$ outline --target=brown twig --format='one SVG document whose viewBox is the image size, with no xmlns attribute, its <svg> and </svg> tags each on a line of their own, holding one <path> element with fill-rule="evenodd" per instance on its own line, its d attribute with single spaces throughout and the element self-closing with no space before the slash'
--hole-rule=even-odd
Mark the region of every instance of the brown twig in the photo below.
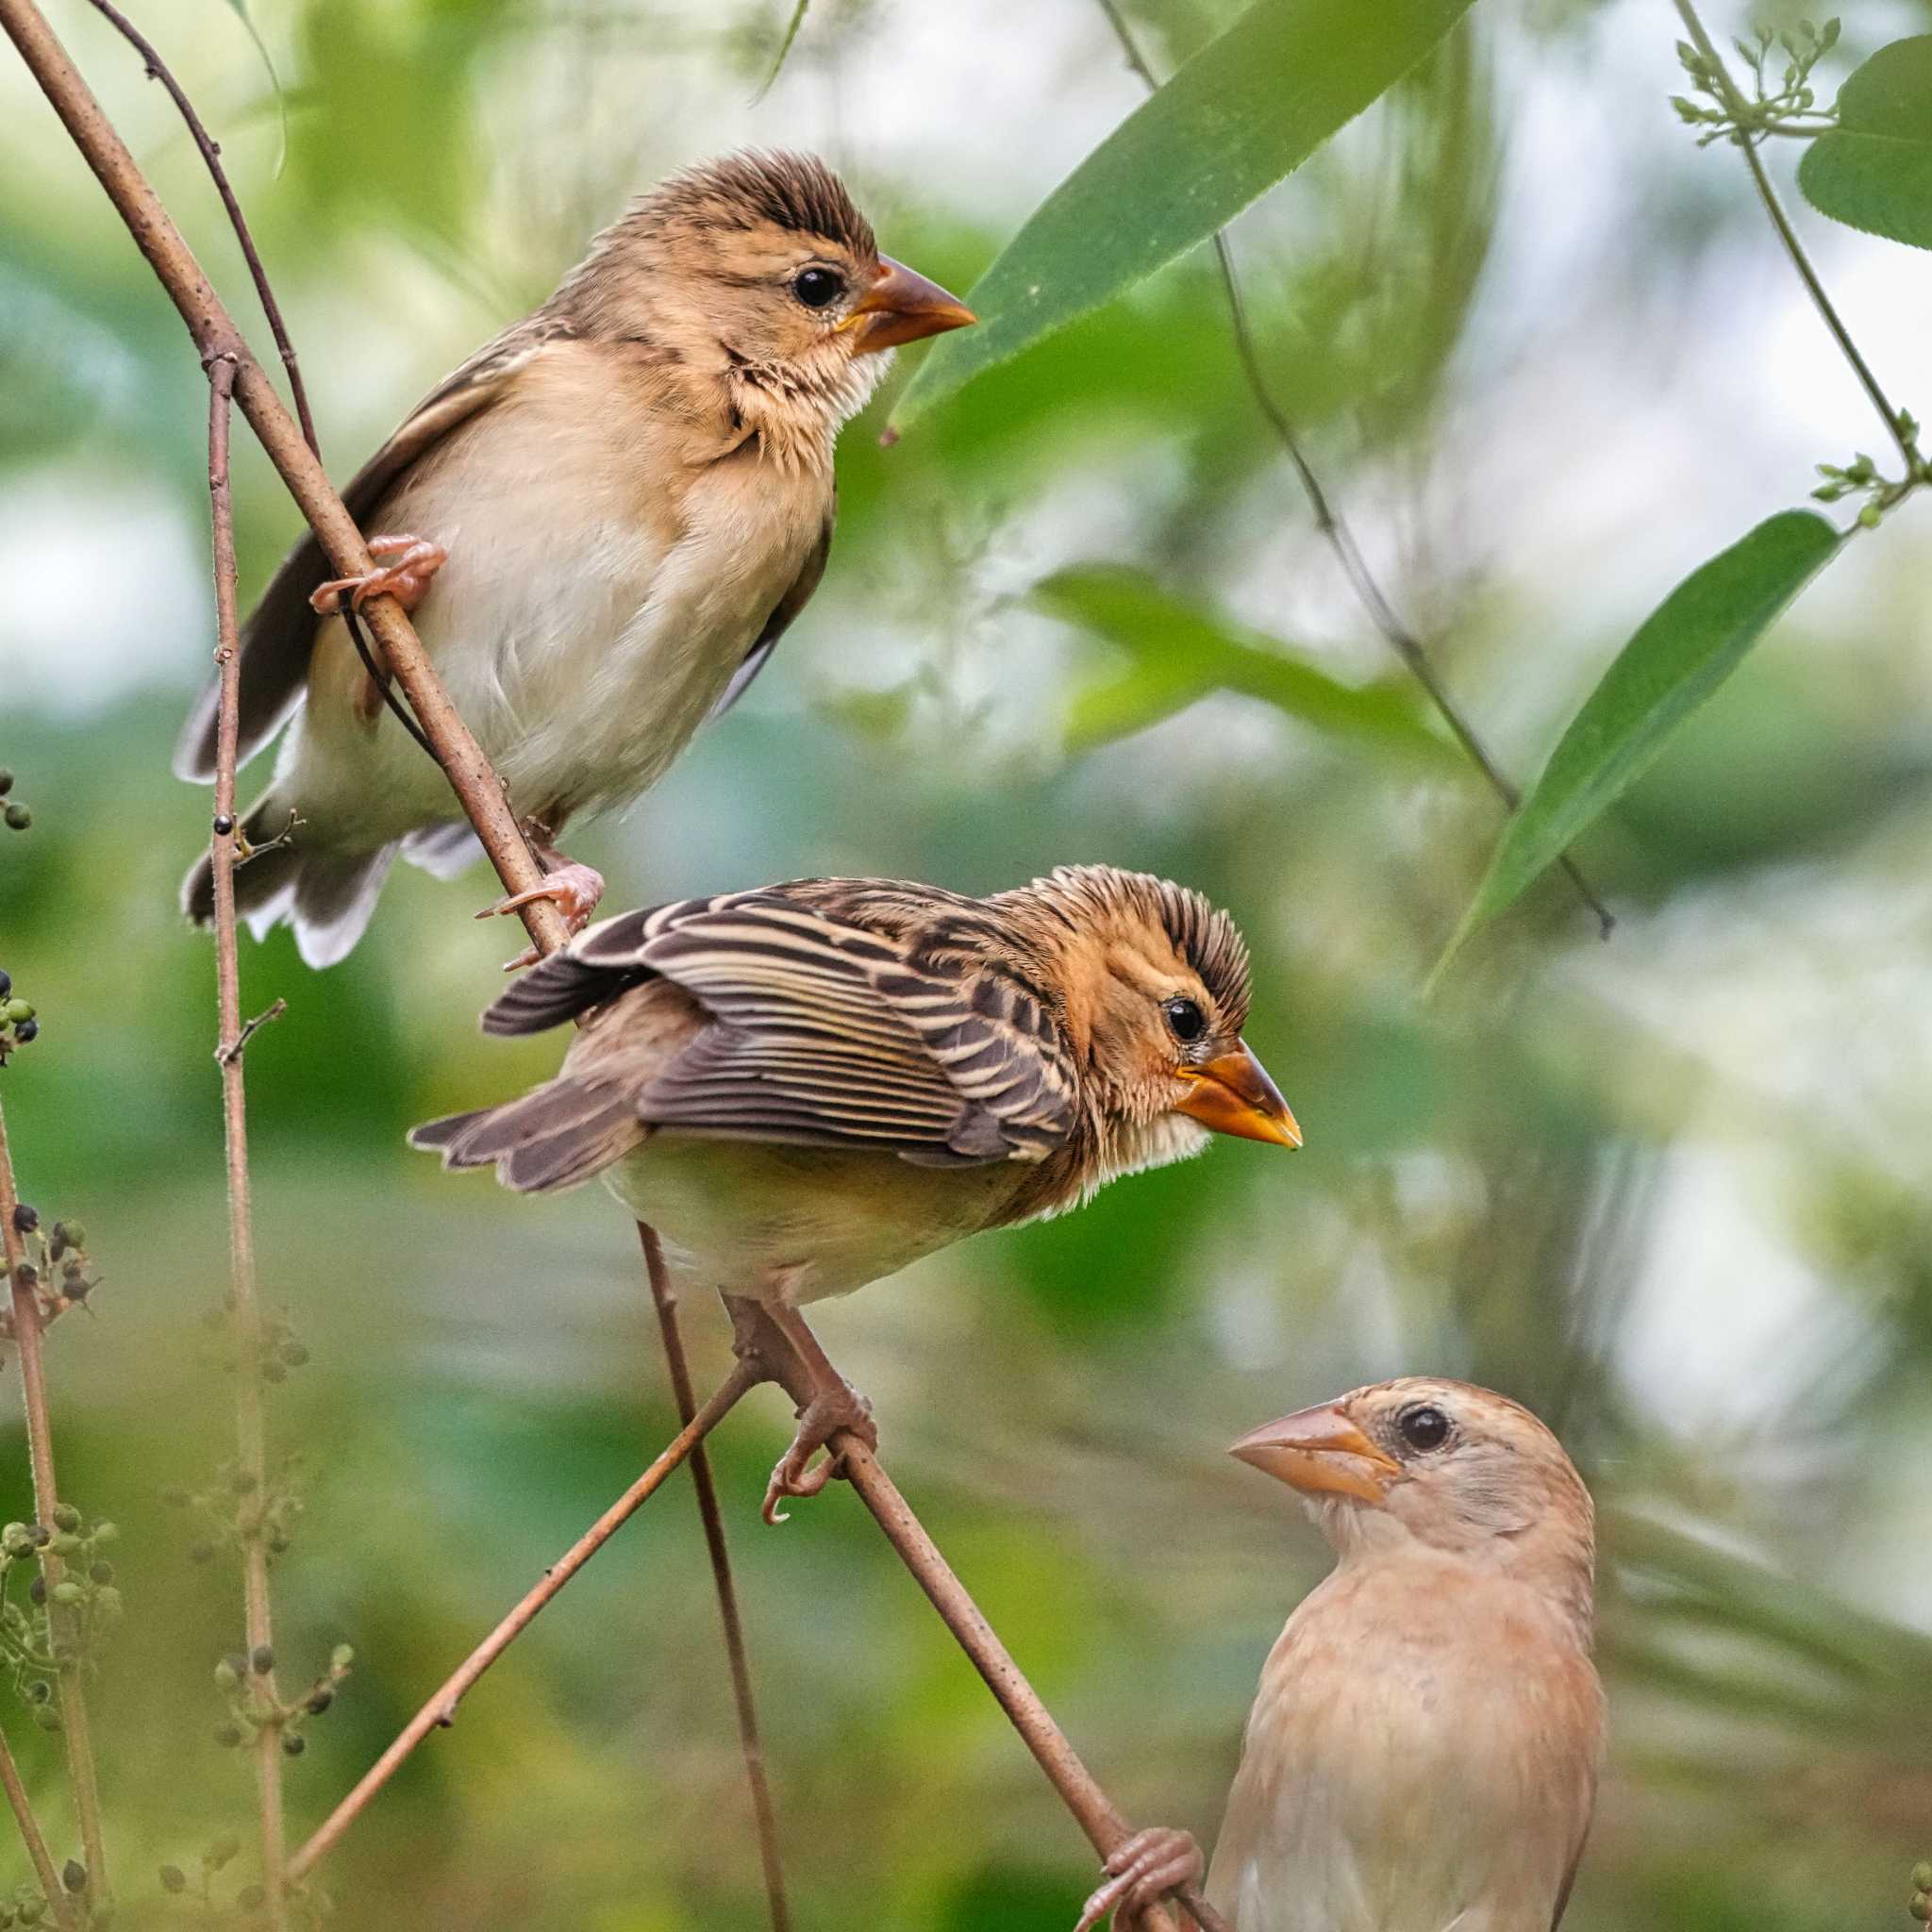
<svg viewBox="0 0 1932 1932">
<path fill-rule="evenodd" d="M 432 1730 L 452 1725 L 459 1701 L 503 1652 L 610 1537 L 661 1485 L 720 1420 L 760 1379 L 757 1371 L 741 1362 L 736 1364 L 723 1384 L 642 1474 L 543 1575 L 445 1681 L 289 1863 L 289 1879 L 299 1882 L 340 1840 L 398 1767 Z"/>
<path fill-rule="evenodd" d="M 0 1111 L 0 1244 L 4 1244 L 27 1432 L 36 1522 L 51 1533 L 58 1502 L 50 1407 L 42 1347 L 42 1324 L 34 1277 L 14 1216 L 19 1200 L 4 1115 Z M 59 1662 L 57 1683 L 69 1773 L 89 1876 L 89 1895 L 96 1905 L 109 1898 L 96 1771 L 79 1658 L 68 1656 Z M 48 1598 L 48 1614 L 58 1637 L 72 1619 L 55 1601 L 65 1565 L 49 1544 L 40 1550 L 41 1574 Z"/>
<path fill-rule="evenodd" d="M 202 155 L 232 226 L 288 376 L 291 392 L 305 439 L 311 451 L 319 455 L 319 443 L 294 349 L 257 246 L 221 160 L 221 148 L 209 134 L 187 94 L 155 47 L 111 0 L 89 0 L 141 54 L 148 76 L 160 82 L 173 99 Z"/>
<path fill-rule="evenodd" d="M 68 1899 L 19 1773 L 18 1766 L 4 1732 L 0 1732 L 0 1782 L 49 1907 L 63 1929 L 74 1924 Z"/>
<path fill-rule="evenodd" d="M 751 1797 L 773 1932 L 789 1932 L 791 1922 L 774 1809 L 765 1766 L 741 1624 L 723 1520 L 707 1451 L 701 1442 L 693 1447 L 690 1461 L 711 1567 L 732 1686 L 742 1757 Z M 657 1233 L 641 1221 L 638 1227 L 674 1395 L 681 1422 L 689 1424 L 695 1415 L 694 1393 L 676 1313 L 676 1300 Z"/>
<path fill-rule="evenodd" d="M 1508 811 L 1516 810 L 1523 796 L 1448 690 L 1421 641 L 1397 614 L 1369 567 L 1352 532 L 1308 459 L 1295 427 L 1272 390 L 1257 350 L 1225 229 L 1216 231 L 1213 242 L 1234 340 L 1246 382 L 1262 415 L 1283 447 L 1307 498 L 1315 527 L 1337 559 L 1346 580 L 1374 627 L 1421 687 L 1439 715 Z M 1152 92 L 1159 84 L 1116 0 L 1097 0 L 1132 71 Z M 1558 862 L 1607 939 L 1615 920 L 1574 860 L 1566 855 Z"/>
<path fill-rule="evenodd" d="M 235 361 L 224 355 L 209 363 L 208 466 L 219 686 L 211 860 L 218 997 L 219 1064 L 223 1097 L 230 1250 L 230 1313 L 235 1347 L 235 1400 L 238 1468 L 257 1499 L 267 1495 L 269 1476 L 262 1363 L 265 1336 L 258 1298 L 254 1246 L 242 1048 L 248 1036 L 241 1018 L 235 872 L 237 833 L 236 785 L 241 662 L 229 453 Z M 285 1839 L 280 1724 L 271 1723 L 258 1726 L 255 1744 L 261 1880 L 270 1932 L 285 1925 Z M 251 1657 L 275 1657 L 268 1552 L 258 1517 L 242 1538 L 246 1642 Z M 272 1708 L 280 1708 L 273 1668 L 256 1673 Z"/>
<path fill-rule="evenodd" d="M 1073 1816 L 1103 1859 L 1132 1834 L 1130 1825 L 1093 1777 L 877 1458 L 858 1437 L 841 1431 L 831 1446 L 844 1455 L 844 1473 L 903 1561 L 972 1662 Z M 816 1392 L 811 1377 L 787 1337 L 760 1311 L 757 1345 L 761 1363 L 801 1407 Z M 1222 1918 L 1190 1887 L 1178 1895 L 1204 1932 L 1227 1932 Z M 1145 1915 L 1146 1932 L 1172 1932 L 1172 1919 L 1159 1907 Z"/>
</svg>

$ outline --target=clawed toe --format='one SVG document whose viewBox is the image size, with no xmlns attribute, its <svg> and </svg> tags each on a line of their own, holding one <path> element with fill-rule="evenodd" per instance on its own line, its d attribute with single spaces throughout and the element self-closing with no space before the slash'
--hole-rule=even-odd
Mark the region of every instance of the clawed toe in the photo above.
<svg viewBox="0 0 1932 1932">
<path fill-rule="evenodd" d="M 423 597 L 437 571 L 448 560 L 448 551 L 432 541 L 408 533 L 372 538 L 368 546 L 373 558 L 392 559 L 369 573 L 325 582 L 310 596 L 311 608 L 320 615 L 339 614 L 345 595 L 352 609 L 358 611 L 371 597 L 383 594 L 394 595 L 406 610 L 412 610 Z"/>
<path fill-rule="evenodd" d="M 832 1477 L 843 1474 L 844 1457 L 842 1451 L 832 1451 L 824 1461 L 812 1467 L 812 1458 L 841 1431 L 850 1431 L 870 1450 L 877 1446 L 877 1432 L 869 1403 L 847 1384 L 820 1393 L 799 1413 L 799 1426 L 792 1442 L 772 1472 L 761 1511 L 764 1522 L 774 1526 L 790 1519 L 780 1503 L 789 1498 L 808 1499 L 820 1493 Z"/>
<path fill-rule="evenodd" d="M 1117 1926 L 1137 1921 L 1140 1914 L 1180 1886 L 1198 1885 L 1204 1866 L 1198 1846 L 1190 1833 L 1164 1827 L 1149 1827 L 1125 1840 L 1104 1862 L 1108 1878 L 1089 1897 L 1074 1932 L 1089 1932 L 1112 1913 Z"/>
<path fill-rule="evenodd" d="M 605 890 L 605 878 L 591 867 L 574 861 L 564 861 L 546 873 L 536 885 L 523 891 L 506 896 L 475 915 L 479 919 L 512 914 L 524 907 L 544 897 L 554 900 L 562 910 L 572 934 L 583 928 L 599 903 Z M 533 963 L 539 956 L 534 946 L 505 965 L 507 973 Z"/>
</svg>

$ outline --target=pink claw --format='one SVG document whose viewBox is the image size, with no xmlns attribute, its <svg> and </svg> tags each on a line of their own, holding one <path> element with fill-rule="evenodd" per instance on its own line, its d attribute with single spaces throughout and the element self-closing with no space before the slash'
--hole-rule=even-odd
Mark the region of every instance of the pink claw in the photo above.
<svg viewBox="0 0 1932 1932">
<path fill-rule="evenodd" d="M 406 610 L 412 610 L 421 601 L 437 571 L 448 560 L 448 551 L 433 541 L 408 533 L 374 536 L 367 544 L 373 558 L 394 559 L 385 566 L 359 575 L 325 581 L 310 595 L 311 608 L 324 616 L 339 612 L 345 593 L 353 609 L 359 611 L 368 599 L 378 594 L 393 594 Z"/>
<path fill-rule="evenodd" d="M 1116 1915 L 1116 1924 L 1135 1920 L 1139 1914 L 1178 1887 L 1198 1885 L 1204 1869 L 1199 1848 L 1190 1833 L 1164 1827 L 1150 1827 L 1134 1834 L 1109 1855 L 1103 1865 L 1109 1876 L 1088 1899 L 1074 1932 L 1089 1932 L 1110 1914 Z"/>
</svg>

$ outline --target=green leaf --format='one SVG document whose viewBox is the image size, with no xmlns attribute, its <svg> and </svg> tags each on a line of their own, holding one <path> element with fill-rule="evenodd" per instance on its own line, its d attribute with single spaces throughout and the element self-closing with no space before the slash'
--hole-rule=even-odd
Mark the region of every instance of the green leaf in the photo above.
<svg viewBox="0 0 1932 1932">
<path fill-rule="evenodd" d="M 273 173 L 279 177 L 286 163 L 289 141 L 288 109 L 286 93 L 268 48 L 249 10 L 247 0 L 228 0 L 229 7 L 242 23 L 254 44 L 269 78 L 278 116 L 278 150 Z"/>
<path fill-rule="evenodd" d="M 1224 226 L 1416 65 L 1468 8 L 1467 0 L 1259 0 L 1182 67 L 1056 189 L 966 297 L 981 322 L 938 341 L 893 412 L 895 425 L 907 425 L 982 373 L 1123 292 Z"/>
<path fill-rule="evenodd" d="M 1325 732 L 1452 763 L 1454 752 L 1423 723 L 1407 692 L 1385 686 L 1356 687 L 1341 682 L 1283 643 L 1237 629 L 1175 598 L 1141 572 L 1110 566 L 1076 566 L 1036 584 L 1030 601 L 1050 614 L 1081 625 L 1128 654 L 1133 665 L 1124 676 L 1105 679 L 1074 694 L 1065 724 L 1069 748 L 1080 752 L 1147 727 L 1217 690 L 1232 690 L 1265 701 Z"/>
<path fill-rule="evenodd" d="M 1818 211 L 1855 228 L 1922 248 L 1932 248 L 1932 34 L 1895 42 L 1875 53 L 1846 80 L 1838 98 L 1839 126 L 1819 136 L 1807 148 L 1797 170 L 1800 189 Z"/>
<path fill-rule="evenodd" d="M 1437 977 L 1475 929 L 1513 902 L 1659 755 L 1673 732 L 1711 694 L 1839 546 L 1839 534 L 1827 521 L 1810 511 L 1787 511 L 1761 524 L 1735 545 L 1703 564 L 1674 589 L 1631 638 L 1567 728 L 1531 792 L 1509 822 L 1487 874 L 1435 973 Z"/>
</svg>

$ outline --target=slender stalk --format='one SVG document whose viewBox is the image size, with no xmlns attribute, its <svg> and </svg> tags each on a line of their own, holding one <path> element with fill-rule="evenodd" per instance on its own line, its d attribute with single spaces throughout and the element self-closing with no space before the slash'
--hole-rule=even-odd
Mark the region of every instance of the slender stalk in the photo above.
<svg viewBox="0 0 1932 1932">
<path fill-rule="evenodd" d="M 224 355 L 209 364 L 208 490 L 210 494 L 219 680 L 214 820 L 211 848 L 218 998 L 218 1062 L 223 1096 L 230 1247 L 230 1311 L 235 1357 L 235 1404 L 238 1466 L 257 1502 L 267 1495 L 269 1476 L 262 1363 L 265 1338 L 258 1291 L 247 1135 L 234 875 L 237 836 L 236 774 L 241 666 L 229 453 L 235 362 Z M 260 1864 L 268 1927 L 276 1932 L 286 1924 L 284 1874 L 285 1840 L 280 1726 L 267 1723 L 258 1727 L 255 1741 Z M 267 1547 L 258 1515 L 242 1532 L 242 1548 L 246 1641 L 251 1657 L 263 1651 L 273 1657 L 274 1637 Z M 253 1674 L 272 1706 L 279 1703 L 273 1669 Z"/>
<path fill-rule="evenodd" d="M 221 151 L 177 80 L 153 44 L 111 0 L 89 0 L 142 55 L 148 76 L 160 82 L 173 99 L 202 155 L 232 226 L 288 376 L 291 395 L 303 432 L 310 450 L 319 455 L 319 444 L 296 354 L 262 261 L 220 158 Z"/>
<path fill-rule="evenodd" d="M 706 1447 L 694 1445 L 690 1460 L 713 1576 L 733 1692 L 741 1750 L 751 1798 L 773 1932 L 790 1932 L 791 1920 L 774 1810 L 764 1760 L 741 1617 L 721 1510 Z M 691 1424 L 695 1414 L 694 1393 L 676 1314 L 676 1300 L 657 1233 L 643 1223 L 637 1224 L 675 1399 L 682 1423 Z"/>
<path fill-rule="evenodd" d="M 21 1234 L 14 1222 L 18 1194 L 4 1115 L 0 1111 L 0 1242 L 4 1244 L 27 1432 L 36 1522 L 52 1531 L 58 1501 L 50 1407 L 42 1346 L 42 1316 Z M 57 1682 L 71 1788 L 80 1827 L 91 1898 L 97 1904 L 109 1898 L 96 1771 L 79 1659 L 72 1657 L 59 1665 Z M 55 1591 L 64 1576 L 64 1564 L 49 1546 L 40 1552 L 41 1572 L 48 1598 L 48 1614 L 57 1637 L 71 1629 L 71 1616 L 55 1603 Z"/>
<path fill-rule="evenodd" d="M 639 1478 L 534 1585 L 438 1690 L 288 1864 L 289 1879 L 299 1882 L 340 1840 L 381 1788 L 431 1730 L 453 1725 L 460 1699 L 562 1588 L 683 1461 L 710 1430 L 760 1378 L 757 1371 L 739 1362 L 711 1397 Z"/>
<path fill-rule="evenodd" d="M 1103 1859 L 1131 1835 L 1131 1827 L 1094 1778 L 879 1461 L 858 1437 L 841 1430 L 830 1445 L 844 1456 L 844 1473 L 892 1546 L 974 1666 L 1066 1807 Z M 757 1354 L 761 1364 L 802 1407 L 816 1388 L 801 1357 L 768 1315 L 758 1313 Z M 1219 1915 L 1190 1887 L 1178 1895 L 1204 1932 L 1228 1932 Z M 1172 1932 L 1172 1919 L 1162 1907 L 1145 1914 L 1145 1932 Z"/>
<path fill-rule="evenodd" d="M 1878 414 L 1905 462 L 1907 482 L 1924 476 L 1926 467 L 1913 439 L 1905 433 L 1899 414 L 1858 349 L 1824 289 L 1781 204 L 1753 140 L 1741 129 L 1732 138 L 1742 152 L 1760 200 L 1813 304 Z M 1699 53 L 1709 62 L 1731 115 L 1743 116 L 1749 108 L 1690 0 L 1674 0 L 1677 11 Z"/>
<path fill-rule="evenodd" d="M 0 1732 L 0 1782 L 49 1907 L 63 1928 L 74 1925 L 68 1899 L 19 1773 L 18 1766 L 4 1732 Z"/>
<path fill-rule="evenodd" d="M 1522 795 L 1448 690 L 1420 641 L 1397 614 L 1369 567 L 1353 534 L 1308 459 L 1295 427 L 1271 388 L 1257 347 L 1226 231 L 1219 230 L 1212 239 L 1234 339 L 1244 376 L 1259 410 L 1283 447 L 1307 498 L 1317 532 L 1328 545 L 1352 590 L 1375 628 L 1420 686 L 1462 749 L 1508 811 L 1516 810 Z M 1159 86 L 1117 0 L 1097 0 L 1130 68 L 1151 92 Z M 1565 854 L 1557 863 L 1598 922 L 1602 936 L 1607 939 L 1615 920 L 1574 860 Z"/>
</svg>

